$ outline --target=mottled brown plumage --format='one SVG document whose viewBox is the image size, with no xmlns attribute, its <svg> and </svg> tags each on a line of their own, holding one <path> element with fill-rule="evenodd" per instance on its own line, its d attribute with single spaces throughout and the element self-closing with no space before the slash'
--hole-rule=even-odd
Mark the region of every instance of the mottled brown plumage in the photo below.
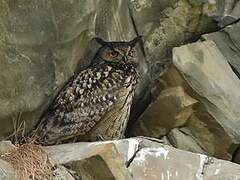
<svg viewBox="0 0 240 180">
<path fill-rule="evenodd" d="M 36 129 L 32 134 L 32 138 L 38 143 L 45 144 L 55 144 L 64 140 L 77 136 L 81 139 L 94 141 L 102 138 L 106 140 L 117 139 L 123 137 L 130 111 L 135 87 L 138 81 L 136 66 L 137 63 L 135 46 L 139 39 L 139 37 L 129 42 L 105 42 L 99 38 L 95 39 L 102 45 L 99 49 L 93 61 L 92 65 L 87 69 L 74 76 L 66 85 L 53 102 L 46 113 L 42 117 L 39 124 Z"/>
</svg>

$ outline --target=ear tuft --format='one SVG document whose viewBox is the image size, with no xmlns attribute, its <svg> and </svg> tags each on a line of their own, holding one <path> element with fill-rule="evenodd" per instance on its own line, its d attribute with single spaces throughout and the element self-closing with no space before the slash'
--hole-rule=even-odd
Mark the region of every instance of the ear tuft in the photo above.
<svg viewBox="0 0 240 180">
<path fill-rule="evenodd" d="M 142 36 L 140 36 L 142 35 L 138 36 L 129 42 L 131 47 L 133 47 L 139 42 L 142 40 Z"/>
<path fill-rule="evenodd" d="M 96 42 L 103 46 L 107 44 L 106 43 L 103 39 L 97 37 L 95 38 L 94 38 Z"/>
</svg>

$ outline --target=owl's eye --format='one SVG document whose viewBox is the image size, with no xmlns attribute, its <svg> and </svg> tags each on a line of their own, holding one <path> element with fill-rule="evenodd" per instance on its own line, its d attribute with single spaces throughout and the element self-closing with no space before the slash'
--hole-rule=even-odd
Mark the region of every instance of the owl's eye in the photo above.
<svg viewBox="0 0 240 180">
<path fill-rule="evenodd" d="M 116 51 L 110 51 L 109 53 L 108 51 L 108 56 L 112 58 L 113 58 L 118 56 L 118 52 Z"/>
<path fill-rule="evenodd" d="M 131 49 L 128 54 L 130 57 L 133 57 L 135 52 L 133 49 Z"/>
</svg>

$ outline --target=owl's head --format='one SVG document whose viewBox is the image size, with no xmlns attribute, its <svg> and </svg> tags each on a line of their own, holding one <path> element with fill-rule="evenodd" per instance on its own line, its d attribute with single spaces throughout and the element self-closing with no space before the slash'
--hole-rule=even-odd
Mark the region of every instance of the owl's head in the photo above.
<svg viewBox="0 0 240 180">
<path fill-rule="evenodd" d="M 120 63 L 122 64 L 127 63 L 136 66 L 138 62 L 137 59 L 137 51 L 136 47 L 137 43 L 141 40 L 141 36 L 137 36 L 136 38 L 130 41 L 124 42 L 125 41 L 119 42 L 107 42 L 103 40 L 100 38 L 95 38 L 95 39 L 101 46 L 98 51 L 96 55 L 95 60 L 102 60 L 106 62 L 113 63 Z"/>
</svg>

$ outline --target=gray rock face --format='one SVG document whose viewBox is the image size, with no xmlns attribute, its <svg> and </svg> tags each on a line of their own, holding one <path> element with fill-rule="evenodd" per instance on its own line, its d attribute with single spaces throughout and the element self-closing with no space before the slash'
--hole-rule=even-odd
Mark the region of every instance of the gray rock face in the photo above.
<svg viewBox="0 0 240 180">
<path fill-rule="evenodd" d="M 238 74 L 239 76 L 240 72 L 240 60 L 239 62 L 240 56 L 240 52 L 239 48 L 240 44 L 240 22 L 236 23 L 229 26 L 228 26 L 221 30 L 217 32 L 212 33 L 203 35 L 203 39 L 208 40 L 212 40 L 217 46 L 221 52 L 226 58 L 227 61 L 231 64 Z M 240 8 L 239 11 L 240 13 Z"/>
<path fill-rule="evenodd" d="M 231 0 L 219 0 L 217 1 L 216 2 L 216 11 L 213 13 L 209 15 L 212 16 L 218 21 L 219 26 L 223 27 L 237 21 L 240 17 L 240 3 L 239 1 Z"/>
<path fill-rule="evenodd" d="M 240 178 L 240 166 L 227 161 L 219 160 L 204 155 L 198 154 L 194 154 L 189 152 L 183 151 L 166 146 L 162 147 L 154 148 L 146 147 L 148 148 L 142 148 L 136 155 L 129 167 L 130 172 L 133 174 L 134 179 L 140 180 L 151 179 L 155 180 L 160 179 L 168 179 L 175 180 L 182 179 L 195 180 L 197 179 L 202 180 L 209 179 L 213 180 L 226 179 L 236 179 Z"/>
<path fill-rule="evenodd" d="M 198 140 L 194 137 L 193 136 L 188 128 L 184 127 L 186 128 L 181 128 L 179 129 L 175 128 L 170 131 L 167 136 L 168 138 L 168 139 L 173 146 L 183 150 L 189 151 L 191 152 L 205 154 L 204 150 L 197 141 Z"/>
<path fill-rule="evenodd" d="M 123 159 L 133 179 L 139 180 L 151 179 L 155 180 L 162 179 L 169 179 L 173 180 L 184 179 L 188 179 L 192 180 L 199 179 L 205 180 L 206 179 L 236 179 L 240 178 L 240 166 L 230 162 L 214 158 L 201 154 L 197 154 L 181 150 L 159 143 L 159 140 L 152 138 L 132 138 L 114 141 L 98 142 L 87 143 L 83 142 L 73 144 L 57 145 L 43 148 L 47 151 L 54 161 L 60 164 L 65 164 L 71 162 L 77 162 L 85 163 L 92 157 L 96 157 L 96 155 L 105 156 L 105 161 L 107 164 L 112 163 L 117 163 L 111 167 L 116 167 L 120 164 L 112 158 L 108 158 L 115 154 L 109 146 L 115 144 L 117 150 Z M 98 147 L 102 147 L 99 149 L 109 149 L 109 155 L 104 155 L 103 151 L 97 151 Z M 94 167 L 99 160 L 92 160 L 95 162 L 88 168 Z M 90 165 L 89 161 L 88 165 Z"/>
<path fill-rule="evenodd" d="M 169 88 L 161 92 L 154 102 L 150 105 L 139 119 L 139 120 L 134 127 L 133 130 L 134 135 L 138 136 L 142 135 L 152 137 L 158 138 L 163 136 L 167 134 L 171 129 L 176 127 L 183 126 L 186 122 L 193 112 L 192 107 L 197 101 L 184 92 L 184 89 L 181 87 L 174 88 Z"/>
<path fill-rule="evenodd" d="M 100 142 L 83 142 L 71 144 L 66 144 L 44 147 L 42 147 L 48 154 L 53 164 L 57 165 L 57 179 L 73 179 L 76 177 L 84 179 L 111 179 L 118 179 L 123 180 L 128 179 L 145 180 L 172 179 L 170 180 L 186 179 L 193 180 L 197 179 L 202 180 L 209 179 L 213 180 L 226 179 L 240 179 L 240 166 L 230 162 L 206 156 L 207 155 L 197 154 L 181 150 L 159 143 L 157 139 L 133 138 L 120 140 Z M 14 175 L 13 169 L 6 169 L 11 165 L 4 162 L 0 161 L 0 170 L 7 170 L 5 176 L 7 180 Z M 62 165 L 69 168 L 68 173 Z M 69 171 L 74 178 L 70 176 Z M 1 173 L 0 172 L 0 177 L 3 177 Z M 63 175 L 62 178 L 58 176 Z"/>
<path fill-rule="evenodd" d="M 173 58 L 174 64 L 182 74 L 191 87 L 202 97 L 201 101 L 205 106 L 210 115 L 214 117 L 215 119 L 233 139 L 233 140 L 240 143 L 240 133 L 239 129 L 240 123 L 240 113 L 238 109 L 240 103 L 239 94 L 240 82 L 236 75 L 233 72 L 226 59 L 219 50 L 215 44 L 211 41 L 206 41 L 204 42 L 196 43 L 180 47 L 174 49 Z"/>
<path fill-rule="evenodd" d="M 0 3 L 1 8 L 0 31 L 0 51 L 2 59 L 0 63 L 0 118 L 1 122 L 0 133 L 0 138 L 12 132 L 14 127 L 27 130 L 31 126 L 35 124 L 42 110 L 46 108 L 49 102 L 70 76 L 72 76 L 79 62 L 84 63 L 83 55 L 88 42 L 93 33 L 94 24 L 88 22 L 93 20 L 96 13 L 95 1 L 87 2 L 81 1 L 69 3 L 62 1 L 16 1 L 14 4 L 8 1 Z"/>
<path fill-rule="evenodd" d="M 185 0 L 155 1 L 153 0 L 149 1 L 135 0 L 131 0 L 130 3 L 130 8 L 136 27 L 137 32 L 144 35 L 145 40 L 144 44 L 145 52 L 149 65 L 151 78 L 154 83 L 162 74 L 168 65 L 170 61 L 172 53 L 172 48 L 180 45 L 199 35 L 207 30 L 211 30 L 215 29 L 214 23 L 212 22 L 211 18 L 208 18 L 207 13 L 214 12 L 214 8 L 209 8 L 215 5 L 210 1 L 205 1 L 204 3 L 196 4 L 192 4 Z M 206 7 L 203 11 L 202 6 Z"/>
</svg>

